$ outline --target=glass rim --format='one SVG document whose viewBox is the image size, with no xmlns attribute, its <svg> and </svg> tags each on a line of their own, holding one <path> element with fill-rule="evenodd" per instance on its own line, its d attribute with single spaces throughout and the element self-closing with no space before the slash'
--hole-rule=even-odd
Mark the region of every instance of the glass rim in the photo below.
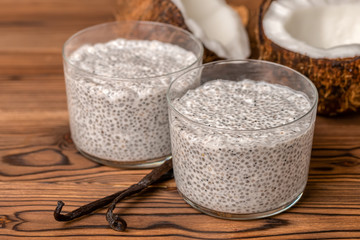
<svg viewBox="0 0 360 240">
<path fill-rule="evenodd" d="M 170 24 L 158 22 L 150 21 L 125 20 L 124 20 L 122 21 L 115 21 L 98 24 L 84 28 L 75 33 L 68 38 L 63 45 L 62 50 L 62 55 L 64 62 L 79 71 L 99 78 L 104 79 L 115 81 L 137 81 L 152 80 L 158 78 L 170 76 L 184 71 L 185 70 L 192 68 L 200 61 L 202 60 L 204 53 L 204 48 L 202 42 L 197 38 L 190 32 L 179 27 Z M 112 77 L 104 75 L 94 73 L 90 71 L 83 69 L 72 63 L 69 59 L 65 54 L 65 50 L 68 45 L 78 36 L 86 32 L 94 30 L 103 27 L 118 24 L 131 24 L 135 25 L 137 23 L 143 25 L 149 25 L 165 27 L 171 29 L 184 33 L 186 35 L 198 45 L 200 49 L 199 56 L 196 54 L 194 54 L 196 58 L 192 63 L 178 70 L 160 75 L 156 75 L 147 77 L 139 77 L 135 78 L 125 77 Z M 171 43 L 167 44 L 172 44 L 178 46 L 178 45 Z M 163 42 L 158 40 L 156 41 Z M 183 50 L 190 51 L 185 49 Z M 114 40 L 118 38 L 114 38 Z"/>
<path fill-rule="evenodd" d="M 317 89 L 311 80 L 304 75 L 297 71 L 289 67 L 276 63 L 268 61 L 263 60 L 249 59 L 242 59 L 240 60 L 221 60 L 208 63 L 202 65 L 188 70 L 180 75 L 171 82 L 167 91 L 166 96 L 169 108 L 175 112 L 178 115 L 185 119 L 185 120 L 203 128 L 216 131 L 221 131 L 229 133 L 236 133 L 257 132 L 261 132 L 266 131 L 273 130 L 294 124 L 312 113 L 316 107 L 318 102 L 318 93 Z M 179 112 L 172 103 L 170 97 L 170 92 L 173 85 L 176 82 L 184 76 L 192 71 L 204 68 L 208 66 L 222 64 L 247 63 L 245 62 L 254 63 L 259 63 L 271 65 L 288 70 L 289 70 L 299 76 L 303 79 L 308 83 L 309 83 L 314 93 L 314 100 L 309 110 L 305 113 L 294 120 L 287 123 L 268 128 L 252 129 L 234 130 L 232 129 L 215 127 L 206 125 L 200 122 L 193 120 L 189 118 L 185 115 Z"/>
</svg>

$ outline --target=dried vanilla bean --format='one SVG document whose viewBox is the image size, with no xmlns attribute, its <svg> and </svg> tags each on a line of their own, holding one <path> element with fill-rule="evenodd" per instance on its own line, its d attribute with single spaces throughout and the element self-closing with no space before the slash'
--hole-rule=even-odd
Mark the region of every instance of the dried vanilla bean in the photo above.
<svg viewBox="0 0 360 240">
<path fill-rule="evenodd" d="M 109 223 L 111 228 L 117 231 L 124 231 L 127 226 L 126 221 L 124 220 L 117 214 L 114 215 L 113 212 L 115 208 L 117 203 L 127 197 L 135 194 L 140 192 L 156 182 L 165 178 L 172 177 L 172 161 L 170 160 L 162 164 L 162 165 L 155 169 L 147 175 L 140 181 L 138 183 L 131 186 L 123 192 L 118 195 L 112 202 L 107 211 L 106 218 Z"/>
<path fill-rule="evenodd" d="M 158 167 L 154 169 L 136 184 L 132 185 L 128 189 L 121 191 L 115 193 L 87 204 L 73 211 L 66 214 L 61 213 L 62 209 L 65 204 L 61 201 L 58 201 L 57 207 L 54 211 L 54 216 L 55 220 L 60 221 L 70 221 L 89 214 L 98 209 L 102 208 L 111 203 L 112 203 L 107 212 L 106 217 L 111 227 L 115 230 L 120 231 L 124 231 L 127 225 L 125 221 L 118 215 L 113 216 L 113 211 L 117 203 L 123 199 L 130 196 L 140 192 L 155 183 L 167 180 L 173 178 L 172 165 L 172 160 L 168 160 Z"/>
</svg>

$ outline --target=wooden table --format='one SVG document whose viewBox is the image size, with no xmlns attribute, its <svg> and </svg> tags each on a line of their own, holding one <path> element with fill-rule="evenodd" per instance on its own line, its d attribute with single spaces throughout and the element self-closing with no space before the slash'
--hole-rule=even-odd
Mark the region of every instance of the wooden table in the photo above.
<svg viewBox="0 0 360 240">
<path fill-rule="evenodd" d="M 109 228 L 105 219 L 105 209 L 101 210 L 88 217 L 69 223 L 56 222 L 53 217 L 53 211 L 58 200 L 63 200 L 66 204 L 64 210 L 69 211 L 89 202 L 125 188 L 141 179 L 150 170 L 121 170 L 97 164 L 82 157 L 75 149 L 70 139 L 64 80 L 62 69 L 61 46 L 68 37 L 82 28 L 99 23 L 114 20 L 116 0 L 83 0 L 79 1 L 63 0 L 1 0 L 0 7 L 0 239 L 95 239 L 142 239 L 324 239 L 360 239 L 360 114 L 330 119 L 318 116 L 315 134 L 309 180 L 304 196 L 296 206 L 282 214 L 264 219 L 249 221 L 228 221 L 207 216 L 198 212 L 185 203 L 178 194 L 174 180 L 153 187 L 150 191 L 119 204 L 119 210 L 129 224 L 127 232 L 116 232 Z"/>
</svg>

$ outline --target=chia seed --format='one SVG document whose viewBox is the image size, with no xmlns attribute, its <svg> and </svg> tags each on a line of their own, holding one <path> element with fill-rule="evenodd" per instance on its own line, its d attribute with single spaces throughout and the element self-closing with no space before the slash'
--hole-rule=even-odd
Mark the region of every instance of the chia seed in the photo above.
<svg viewBox="0 0 360 240">
<path fill-rule="evenodd" d="M 174 172 L 178 190 L 184 197 L 199 206 L 219 213 L 242 214 L 251 214 L 269 211 L 288 205 L 301 195 L 307 182 L 308 172 L 314 127 L 314 122 L 310 116 L 306 116 L 297 121 L 293 122 L 306 114 L 311 108 L 310 102 L 306 95 L 283 86 L 248 80 L 241 81 L 213 80 L 187 92 L 181 97 L 174 100 L 173 106 L 180 114 L 170 110 L 170 116 Z"/>
<path fill-rule="evenodd" d="M 76 146 L 82 151 L 97 158 L 114 161 L 139 161 L 163 157 L 171 154 L 166 97 L 166 91 L 171 80 L 179 74 L 184 69 L 192 65 L 196 66 L 199 61 L 193 53 L 175 45 L 157 41 L 117 39 L 108 42 L 91 45 L 84 45 L 72 53 L 69 59 L 70 65 L 65 68 L 70 125 L 73 140 Z"/>
</svg>

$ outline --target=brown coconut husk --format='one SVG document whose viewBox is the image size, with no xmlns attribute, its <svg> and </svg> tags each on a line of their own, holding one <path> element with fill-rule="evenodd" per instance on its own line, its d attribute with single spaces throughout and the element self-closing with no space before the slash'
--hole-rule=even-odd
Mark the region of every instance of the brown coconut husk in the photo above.
<svg viewBox="0 0 360 240">
<path fill-rule="evenodd" d="M 265 60 L 275 62 L 289 67 L 298 71 L 308 77 L 314 83 L 318 90 L 319 96 L 318 113 L 329 116 L 333 116 L 344 113 L 351 112 L 357 112 L 360 108 L 360 56 L 349 58 L 342 58 L 326 59 L 328 58 L 314 59 L 302 54 L 287 50 L 279 46 L 266 37 L 263 28 L 262 21 L 265 14 L 270 5 L 273 0 L 264 0 L 261 5 L 259 15 L 259 58 Z"/>
<path fill-rule="evenodd" d="M 153 21 L 165 23 L 173 25 L 179 27 L 188 31 L 190 31 L 186 25 L 183 17 L 180 11 L 175 4 L 173 4 L 171 0 L 117 0 L 118 6 L 116 14 L 116 19 L 120 21 L 121 20 L 132 20 Z M 243 23 L 246 27 L 252 23 L 251 25 L 255 25 L 250 20 L 255 11 L 250 11 L 244 4 L 246 2 L 251 2 L 251 0 L 227 0 L 227 2 L 239 15 Z M 213 52 L 205 47 L 204 48 L 204 53 L 203 62 L 205 63 L 222 59 Z M 252 50 L 256 53 L 257 46 L 256 45 L 251 45 Z"/>
</svg>

